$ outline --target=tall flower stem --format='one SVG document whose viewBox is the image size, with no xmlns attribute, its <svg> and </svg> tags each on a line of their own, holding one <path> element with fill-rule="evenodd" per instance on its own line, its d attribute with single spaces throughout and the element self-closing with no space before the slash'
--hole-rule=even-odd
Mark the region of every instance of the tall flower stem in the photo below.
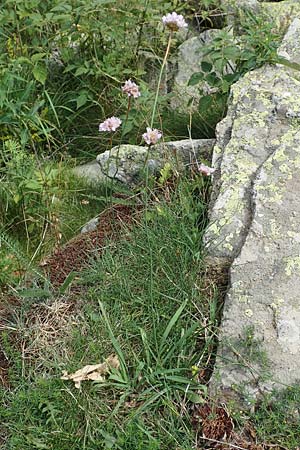
<svg viewBox="0 0 300 450">
<path fill-rule="evenodd" d="M 172 37 L 172 32 L 171 30 L 169 37 L 163 61 L 161 67 L 159 75 L 156 93 L 153 107 L 151 120 L 150 127 L 153 128 L 153 125 L 155 117 L 157 106 L 158 98 L 161 85 L 161 82 L 164 70 L 170 50 Z"/>
</svg>

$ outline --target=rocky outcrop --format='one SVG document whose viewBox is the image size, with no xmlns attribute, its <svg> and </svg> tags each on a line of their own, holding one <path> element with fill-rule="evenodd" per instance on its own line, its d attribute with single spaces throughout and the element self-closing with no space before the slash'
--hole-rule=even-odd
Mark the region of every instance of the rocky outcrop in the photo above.
<svg viewBox="0 0 300 450">
<path fill-rule="evenodd" d="M 300 379 L 300 204 L 299 200 L 300 180 L 300 72 L 278 65 L 264 67 L 249 73 L 232 87 L 231 100 L 227 116 L 219 125 L 217 131 L 217 140 L 213 156 L 213 166 L 217 169 L 214 184 L 209 226 L 205 236 L 205 242 L 210 262 L 215 261 L 222 265 L 231 263 L 229 288 L 225 300 L 218 353 L 212 383 L 212 391 L 220 397 L 243 391 L 243 398 L 255 397 L 265 390 L 269 391 L 274 387 L 292 384 Z M 288 32 L 279 51 L 291 61 L 300 61 L 300 19 L 295 19 Z"/>
<path fill-rule="evenodd" d="M 267 18 L 268 22 L 273 23 L 278 31 L 284 31 L 296 17 L 300 18 L 300 4 L 298 0 L 286 0 L 277 2 L 273 1 L 265 1 L 261 2 L 257 0 L 223 0 L 222 5 L 224 10 L 228 12 L 227 19 L 228 24 L 233 25 L 237 22 L 238 25 L 239 21 L 239 17 L 243 12 L 245 10 L 249 10 L 257 16 L 261 14 Z"/>
<path fill-rule="evenodd" d="M 172 166 L 180 171 L 184 171 L 187 165 L 193 162 L 211 158 L 212 149 L 215 142 L 215 139 L 208 139 L 190 140 L 185 140 L 162 143 L 154 145 L 149 148 L 144 146 L 130 145 L 126 144 L 115 147 L 99 155 L 95 161 L 75 168 L 74 173 L 78 176 L 83 177 L 91 183 L 102 183 L 109 180 L 115 180 L 130 186 L 138 184 L 141 180 L 141 173 L 146 169 L 150 175 L 158 174 L 167 162 L 172 162 Z"/>
</svg>

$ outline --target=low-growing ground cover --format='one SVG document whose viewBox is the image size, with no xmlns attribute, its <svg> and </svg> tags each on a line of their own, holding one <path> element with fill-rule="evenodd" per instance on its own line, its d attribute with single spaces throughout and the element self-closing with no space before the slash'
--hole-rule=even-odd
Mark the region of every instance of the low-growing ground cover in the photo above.
<svg viewBox="0 0 300 450">
<path fill-rule="evenodd" d="M 271 24 L 249 15 L 238 43 L 228 31 L 211 44 L 202 72 L 191 78 L 190 85 L 205 80 L 216 93 L 204 97 L 195 116 L 181 117 L 168 109 L 169 97 L 150 87 L 138 62 L 138 51 L 149 51 L 162 65 L 164 48 L 171 62 L 180 39 L 165 35 L 160 17 L 176 8 L 199 26 L 220 26 L 225 14 L 216 1 L 190 2 L 183 6 L 175 2 L 119 2 L 112 8 L 111 1 L 74 2 L 56 1 L 39 4 L 34 0 L 17 2 L 13 11 L 10 0 L 5 0 L 0 22 L 6 25 L 7 33 L 0 36 L 2 85 L 0 93 L 1 120 L 0 201 L 1 305 L 0 402 L 0 447 L 6 450 L 47 449 L 154 449 L 235 448 L 253 450 L 272 448 L 296 449 L 300 442 L 299 417 L 299 386 L 291 387 L 274 398 L 266 398 L 249 413 L 234 413 L 211 403 L 206 389 L 213 364 L 225 280 L 208 278 L 205 269 L 202 239 L 206 224 L 209 183 L 200 173 L 172 178 L 172 168 L 165 171 L 157 184 L 146 177 L 146 187 L 114 197 L 113 186 L 88 187 L 72 177 L 67 169 L 76 163 L 69 156 L 93 156 L 115 143 L 141 141 L 146 125 L 157 126 L 156 137 L 163 133 L 164 139 L 213 136 L 215 124 L 224 114 L 230 85 L 246 72 L 274 59 L 280 36 L 273 32 Z M 104 381 L 83 381 L 79 390 L 70 379 L 60 379 L 64 371 L 72 373 L 88 364 L 102 363 L 113 354 L 118 363 L 103 373 Z M 98 137 L 99 122 L 112 114 L 121 116 L 124 129 Z M 61 246 L 77 233 L 85 221 L 104 210 L 98 230 Z M 138 82 L 142 95 L 130 104 L 120 87 L 130 76 Z M 228 62 L 235 62 L 236 73 L 225 73 Z"/>
</svg>

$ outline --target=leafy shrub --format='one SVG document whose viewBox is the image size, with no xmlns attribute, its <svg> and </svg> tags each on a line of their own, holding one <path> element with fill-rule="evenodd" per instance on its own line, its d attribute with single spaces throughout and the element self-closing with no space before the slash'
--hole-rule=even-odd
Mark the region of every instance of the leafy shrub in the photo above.
<svg viewBox="0 0 300 450">
<path fill-rule="evenodd" d="M 210 86 L 212 93 L 202 97 L 202 106 L 207 107 L 215 95 L 220 100 L 228 95 L 231 85 L 246 73 L 267 63 L 273 63 L 278 62 L 277 49 L 281 41 L 281 37 L 280 33 L 274 31 L 272 22 L 266 21 L 264 17 L 256 16 L 249 12 L 245 12 L 244 19 L 241 24 L 242 34 L 239 36 L 233 36 L 232 32 L 225 29 L 220 31 L 218 34 L 207 47 L 204 59 L 201 64 L 201 71 L 193 74 L 189 81 L 189 85 L 196 85 L 200 82 L 205 83 Z"/>
</svg>

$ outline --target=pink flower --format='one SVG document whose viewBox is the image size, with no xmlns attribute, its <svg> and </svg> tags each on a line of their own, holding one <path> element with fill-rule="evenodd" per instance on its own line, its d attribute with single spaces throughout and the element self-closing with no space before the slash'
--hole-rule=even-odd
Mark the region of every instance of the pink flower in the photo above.
<svg viewBox="0 0 300 450">
<path fill-rule="evenodd" d="M 122 91 L 128 95 L 128 97 L 132 97 L 137 98 L 141 95 L 138 85 L 134 82 L 130 81 L 132 80 L 130 79 L 125 82 L 124 86 L 122 86 Z"/>
<path fill-rule="evenodd" d="M 99 125 L 99 131 L 101 132 L 105 132 L 103 131 L 109 132 L 116 131 L 117 127 L 118 129 L 122 122 L 119 118 L 113 116 L 107 119 Z"/>
<path fill-rule="evenodd" d="M 177 31 L 181 28 L 186 28 L 188 25 L 182 15 L 178 15 L 176 12 L 172 12 L 162 17 L 162 21 L 164 25 L 168 27 L 171 31 Z"/>
<path fill-rule="evenodd" d="M 206 176 L 209 176 L 215 172 L 215 169 L 207 166 L 203 164 L 200 164 L 199 168 L 198 169 L 200 172 L 201 173 Z"/>
<path fill-rule="evenodd" d="M 152 129 L 149 127 L 146 128 L 147 132 L 142 135 L 143 138 L 148 145 L 152 145 L 156 144 L 161 137 L 162 137 L 162 133 L 158 130 L 156 129 Z"/>
</svg>

